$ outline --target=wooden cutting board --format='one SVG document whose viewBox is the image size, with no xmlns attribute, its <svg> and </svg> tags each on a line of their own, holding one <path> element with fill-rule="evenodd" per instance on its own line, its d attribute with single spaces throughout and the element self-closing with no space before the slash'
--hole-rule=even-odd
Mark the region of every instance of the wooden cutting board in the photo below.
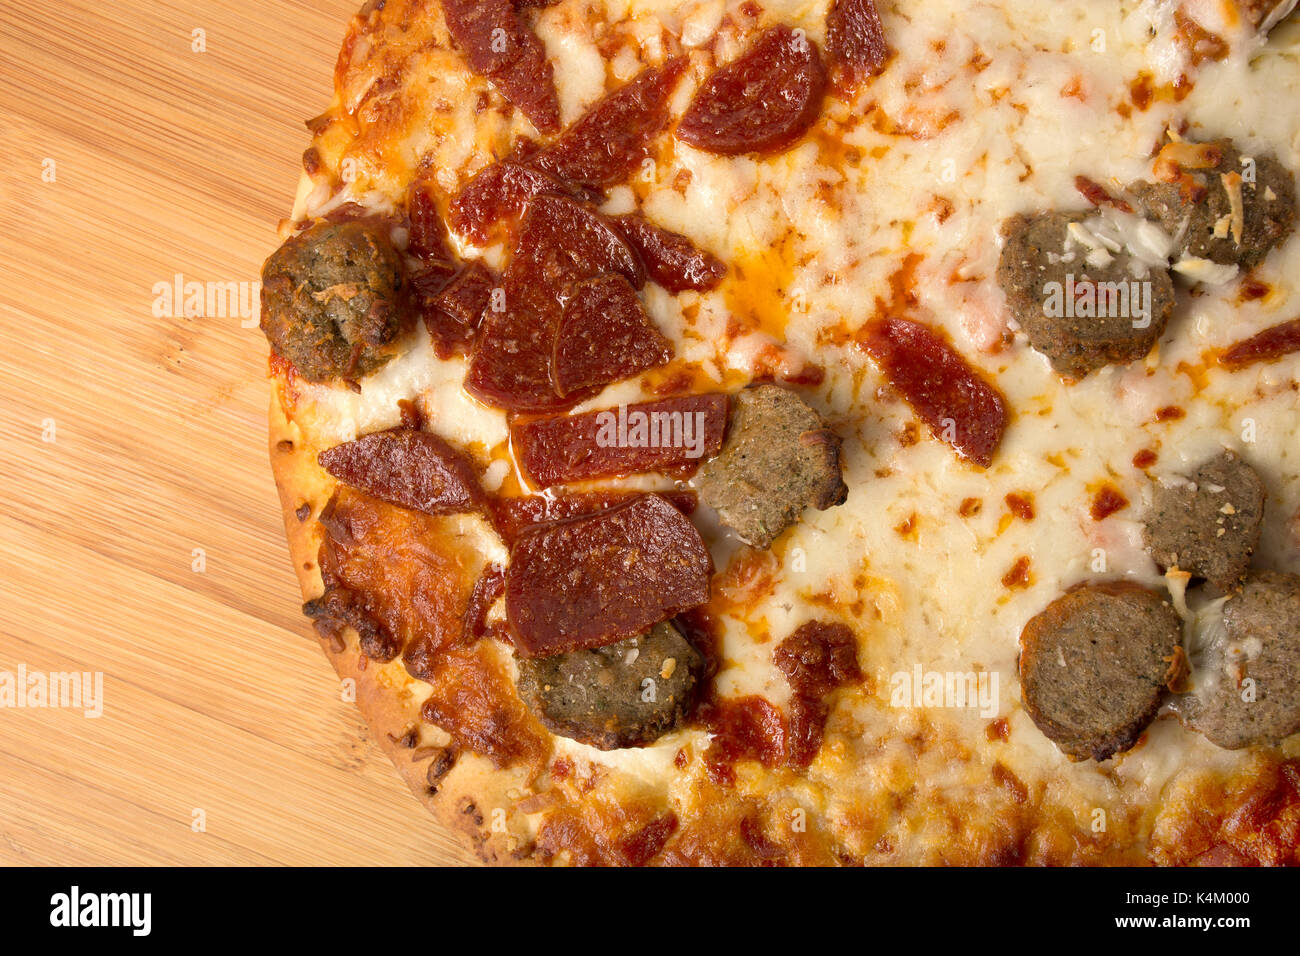
<svg viewBox="0 0 1300 956">
<path fill-rule="evenodd" d="M 421 808 L 367 734 L 302 618 L 267 459 L 265 344 L 252 316 L 191 316 L 159 291 L 176 282 L 254 282 L 290 206 L 308 136 L 301 122 L 328 106 L 333 63 L 355 0 L 62 0 L 54 4 L 0 4 L 0 448 L 0 675 L 102 672 L 102 715 L 88 717 L 82 708 L 0 708 L 0 864 L 446 864 L 470 860 Z"/>
</svg>

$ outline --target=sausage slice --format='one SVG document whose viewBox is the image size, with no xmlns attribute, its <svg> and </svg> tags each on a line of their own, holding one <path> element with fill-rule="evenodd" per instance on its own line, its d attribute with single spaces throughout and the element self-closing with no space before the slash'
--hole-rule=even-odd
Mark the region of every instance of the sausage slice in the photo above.
<svg viewBox="0 0 1300 956">
<path fill-rule="evenodd" d="M 1157 712 L 1165 687 L 1177 675 L 1182 634 L 1180 617 L 1161 595 L 1127 582 L 1111 582 L 1082 587 L 1063 595 L 1027 623 L 1021 635 L 1020 678 L 1023 704 L 1037 727 L 1073 760 L 1104 760 L 1133 746 Z"/>
<path fill-rule="evenodd" d="M 1154 173 L 1159 181 L 1134 183 L 1129 190 L 1147 216 L 1156 220 L 1169 235 L 1181 237 L 1175 253 L 1250 270 L 1292 233 L 1296 212 L 1295 182 L 1292 172 L 1270 155 L 1257 154 L 1244 157 L 1231 139 L 1221 139 L 1202 143 L 1180 142 L 1167 144 L 1156 160 Z"/>
<path fill-rule="evenodd" d="M 1185 723 L 1225 749 L 1271 744 L 1300 731 L 1300 576 L 1288 573 L 1254 572 L 1248 577 L 1241 592 L 1228 599 L 1222 608 L 1223 628 L 1214 628 L 1193 673 L 1193 691 L 1175 700 L 1174 709 Z"/>
<path fill-rule="evenodd" d="M 1046 212 L 1013 216 L 1002 224 L 1004 243 L 996 275 L 1013 315 L 1035 349 L 1046 356 L 1059 374 L 1071 381 L 1106 365 L 1127 363 L 1145 357 L 1162 333 L 1174 306 L 1174 286 L 1166 268 L 1141 261 L 1109 239 L 1097 237 L 1095 223 L 1083 213 Z"/>
<path fill-rule="evenodd" d="M 792 391 L 775 385 L 762 385 L 741 391 L 735 398 L 726 440 L 719 454 L 704 466 L 696 482 L 701 500 L 718 511 L 721 520 L 745 542 L 757 548 L 767 548 L 780 533 L 796 522 L 805 508 L 826 509 L 843 503 L 848 496 L 840 465 L 840 438 L 827 428 L 819 415 Z"/>
<path fill-rule="evenodd" d="M 1156 483 L 1152 508 L 1145 521 L 1146 546 L 1162 569 L 1175 567 L 1204 579 L 1219 592 L 1234 590 L 1241 582 L 1260 536 L 1265 494 L 1260 479 L 1252 467 L 1229 449 L 1201 465 L 1189 479 L 1172 484 Z"/>
<path fill-rule="evenodd" d="M 518 688 L 521 698 L 551 732 L 606 750 L 644 746 L 677 728 L 693 708 L 705 670 L 705 657 L 667 620 L 653 627 L 647 633 L 599 648 L 578 650 L 540 658 L 517 658 L 519 670 Z"/>
</svg>

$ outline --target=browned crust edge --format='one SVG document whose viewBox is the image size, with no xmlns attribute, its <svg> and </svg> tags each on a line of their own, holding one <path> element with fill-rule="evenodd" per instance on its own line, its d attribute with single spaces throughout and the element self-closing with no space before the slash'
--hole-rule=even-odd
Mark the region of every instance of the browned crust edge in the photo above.
<svg viewBox="0 0 1300 956">
<path fill-rule="evenodd" d="M 510 833 L 493 832 L 480 806 L 507 806 L 515 800 L 508 794 L 516 778 L 507 771 L 497 771 L 480 758 L 462 755 L 433 794 L 426 778 L 433 756 L 413 761 L 412 754 L 417 747 L 437 745 L 437 730 L 420 720 L 418 703 L 403 701 L 375 680 L 376 668 L 358 668 L 360 654 L 356 633 L 348 627 L 343 651 L 334 651 L 329 640 L 317 638 L 340 680 L 351 679 L 356 683 L 356 704 L 367 724 L 370 738 L 388 757 L 409 788 L 462 847 L 489 864 L 529 864 L 529 845 Z M 324 587 L 317 562 L 319 515 L 334 485 L 315 462 L 316 450 L 302 440 L 300 429 L 288 419 L 281 400 L 280 383 L 273 377 L 269 417 L 269 458 L 280 500 L 288 547 L 304 601 L 320 595 Z M 413 749 L 404 746 L 401 739 L 414 726 L 420 739 Z M 300 522 L 296 512 L 305 502 L 312 507 L 312 516 Z M 281 447 L 284 441 L 292 442 L 292 451 Z"/>
</svg>

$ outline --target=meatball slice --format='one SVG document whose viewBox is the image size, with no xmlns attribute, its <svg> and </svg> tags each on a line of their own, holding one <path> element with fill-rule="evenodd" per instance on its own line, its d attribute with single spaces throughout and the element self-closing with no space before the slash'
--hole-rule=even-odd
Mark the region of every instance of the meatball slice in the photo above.
<svg viewBox="0 0 1300 956">
<path fill-rule="evenodd" d="M 1036 726 L 1073 760 L 1093 759 L 1099 761 L 1131 748 L 1156 714 L 1167 684 L 1178 675 L 1182 634 L 1180 617 L 1161 595 L 1129 583 L 1115 582 L 1082 587 L 1063 595 L 1027 623 L 1021 635 L 1020 676 L 1023 704 Z"/>
<path fill-rule="evenodd" d="M 1248 577 L 1241 592 L 1228 599 L 1222 607 L 1223 627 L 1209 628 L 1209 639 L 1194 662 L 1192 691 L 1174 700 L 1174 709 L 1183 721 L 1220 747 L 1231 749 L 1271 744 L 1300 731 L 1300 575 L 1271 572 L 1254 572 Z"/>
<path fill-rule="evenodd" d="M 1123 364 L 1145 357 L 1162 333 L 1173 309 L 1175 294 L 1172 280 L 1164 266 L 1140 260 L 1111 238 L 1099 220 L 1080 213 L 1045 212 L 1012 216 L 1001 225 L 1004 242 L 996 275 L 1015 319 L 1026 334 L 1032 347 L 1047 357 L 1055 370 L 1067 380 L 1077 380 L 1108 364 Z"/>
<path fill-rule="evenodd" d="M 292 363 L 299 375 L 311 382 L 355 381 L 377 370 L 395 356 L 397 344 L 413 325 L 413 312 L 406 307 L 407 283 L 402 260 L 382 225 L 367 221 L 319 222 L 288 240 L 263 264 L 260 326 L 276 355 Z"/>
<path fill-rule="evenodd" d="M 1168 144 L 1158 156 L 1153 170 L 1158 182 L 1137 182 L 1129 188 L 1144 214 L 1157 221 L 1166 232 L 1178 239 L 1174 257 L 1206 260 L 1223 265 L 1238 265 L 1242 270 L 1253 268 L 1292 233 L 1296 214 L 1295 182 L 1292 172 L 1271 156 L 1255 154 L 1245 158 L 1230 138 L 1201 143 L 1177 142 Z"/>
<path fill-rule="evenodd" d="M 705 464 L 696 482 L 702 502 L 716 509 L 723 523 L 747 543 L 757 548 L 767 548 L 781 532 L 796 522 L 805 508 L 825 509 L 844 503 L 848 492 L 842 478 L 839 437 L 829 430 L 818 414 L 793 392 L 777 385 L 762 385 L 746 389 L 735 396 L 725 444 L 718 455 Z"/>
<path fill-rule="evenodd" d="M 1241 583 L 1260 537 L 1265 495 L 1262 483 L 1253 468 L 1229 449 L 1201 465 L 1189 479 L 1156 484 L 1152 507 L 1145 521 L 1145 539 L 1147 548 L 1161 569 L 1177 568 L 1205 580 L 1221 593 L 1231 591 Z"/>
<path fill-rule="evenodd" d="M 521 698 L 551 732 L 605 750 L 645 746 L 677 728 L 693 708 L 705 671 L 705 658 L 670 622 L 662 622 L 644 634 L 599 648 L 586 649 L 540 658 L 516 658 L 519 670 L 518 687 Z"/>
</svg>

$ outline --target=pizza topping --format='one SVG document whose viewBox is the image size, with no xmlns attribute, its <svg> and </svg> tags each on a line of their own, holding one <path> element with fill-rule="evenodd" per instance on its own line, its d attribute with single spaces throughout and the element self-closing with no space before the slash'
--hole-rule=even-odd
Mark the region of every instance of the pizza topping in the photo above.
<svg viewBox="0 0 1300 956">
<path fill-rule="evenodd" d="M 1009 420 L 1006 405 L 1000 392 L 983 378 L 951 345 L 930 328 L 907 319 L 894 317 L 871 320 L 860 335 L 863 345 L 876 361 L 885 377 L 936 436 L 950 445 L 963 457 L 982 467 L 989 467 Z"/>
<path fill-rule="evenodd" d="M 678 139 L 701 150 L 721 155 L 777 153 L 788 148 L 812 126 L 819 114 L 827 78 L 816 45 L 801 31 L 795 31 L 782 24 L 765 30 L 741 57 L 715 71 L 699 89 L 676 129 Z"/>
<path fill-rule="evenodd" d="M 573 286 L 563 312 L 556 338 L 553 365 L 555 391 L 562 397 L 626 378 L 670 361 L 673 355 L 672 345 L 660 332 L 644 309 L 636 292 L 623 275 L 614 274 L 586 281 Z"/>
<path fill-rule="evenodd" d="M 644 866 L 660 853 L 678 827 L 678 819 L 675 813 L 668 811 L 628 837 L 621 840 L 618 846 L 621 854 L 628 865 L 636 867 Z"/>
<path fill-rule="evenodd" d="M 598 514 L 539 526 L 521 535 L 512 548 L 506 580 L 506 612 L 518 652 L 525 657 L 538 657 L 584 648 L 599 647 L 641 634 L 654 624 L 707 601 L 713 562 L 694 524 L 658 495 L 648 494 Z"/>
<path fill-rule="evenodd" d="M 397 354 L 397 344 L 414 322 L 407 304 L 409 282 L 400 256 L 392 245 L 387 229 L 373 221 L 356 220 L 339 223 L 319 222 L 289 239 L 268 258 L 263 268 L 260 325 L 275 355 L 291 363 L 300 377 L 315 383 L 359 379 L 379 369 Z"/>
<path fill-rule="evenodd" d="M 472 647 L 454 649 L 439 655 L 424 679 L 432 686 L 432 692 L 421 707 L 421 718 L 447 732 L 458 747 L 488 757 L 498 768 L 521 763 L 532 767 L 545 757 L 548 748 L 542 729 L 518 697 L 508 674 L 489 643 L 480 643 Z"/>
<path fill-rule="evenodd" d="M 752 547 L 767 548 L 785 529 L 796 523 L 806 507 L 822 510 L 842 504 L 848 496 L 840 465 L 840 439 L 795 392 L 777 385 L 760 385 L 737 393 L 725 444 L 718 455 L 706 464 L 697 482 L 702 501 L 717 510 L 721 521 Z"/>
<path fill-rule="evenodd" d="M 357 630 L 365 657 L 381 662 L 391 660 L 418 637 L 430 654 L 460 642 L 470 589 L 464 570 L 474 560 L 441 523 L 447 520 L 392 505 L 343 485 L 339 487 L 318 518 L 325 532 L 318 558 L 326 593 L 316 602 L 309 602 L 308 615 L 337 620 Z"/>
<path fill-rule="evenodd" d="M 593 514 L 629 502 L 642 493 L 630 491 L 598 491 L 558 495 L 533 495 L 494 499 L 491 504 L 491 512 L 494 526 L 507 546 L 512 546 L 520 535 L 533 526 Z M 691 491 L 657 492 L 685 515 L 693 514 L 697 505 L 696 494 Z"/>
<path fill-rule="evenodd" d="M 418 178 L 412 185 L 408 195 L 407 212 L 409 230 L 407 251 L 418 260 L 453 263 L 455 258 L 449 246 L 446 226 L 429 191 L 427 181 Z"/>
<path fill-rule="evenodd" d="M 433 515 L 457 514 L 483 510 L 486 500 L 472 463 L 461 453 L 433 433 L 408 429 L 398 429 L 373 433 L 321 452 L 317 459 L 323 468 L 340 481 L 387 502 Z"/>
<path fill-rule="evenodd" d="M 664 620 L 643 634 L 597 648 L 584 648 L 544 657 L 518 659 L 520 696 L 548 730 L 603 750 L 646 746 L 679 727 L 694 705 L 705 669 L 705 659 L 670 622 Z"/>
<path fill-rule="evenodd" d="M 491 608 L 504 592 L 505 570 L 502 566 L 494 564 L 485 569 L 475 585 L 470 597 L 463 621 L 462 636 L 463 643 L 468 645 L 484 636 L 487 630 L 487 616 Z"/>
<path fill-rule="evenodd" d="M 563 409 L 587 396 L 583 391 L 560 396 L 553 385 L 552 359 L 563 312 L 562 298 L 570 295 L 573 284 L 606 274 L 621 273 L 637 289 L 645 283 L 641 262 L 603 216 L 568 198 L 542 195 L 530 201 L 504 281 L 504 309 L 487 311 L 466 378 L 466 390 L 485 403 L 513 411 L 543 411 Z"/>
<path fill-rule="evenodd" d="M 647 157 L 648 144 L 668 123 L 668 100 L 686 65 L 684 58 L 674 58 L 659 67 L 649 67 L 619 89 L 606 96 L 550 145 L 529 159 L 529 164 L 565 183 L 599 189 L 607 188 L 623 181 L 634 168 Z"/>
<path fill-rule="evenodd" d="M 703 759 L 710 779 L 721 787 L 735 784 L 734 764 L 741 760 L 755 760 L 770 769 L 780 766 L 786 760 L 786 725 L 781 710 L 759 695 L 713 702 L 701 709 L 700 717 L 714 737 Z"/>
<path fill-rule="evenodd" d="M 1230 597 L 1221 609 L 1221 626 L 1206 627 L 1203 651 L 1193 675 L 1193 691 L 1175 700 L 1174 709 L 1185 722 L 1220 747 L 1231 749 L 1272 744 L 1300 731 L 1300 583 L 1300 575 L 1271 572 L 1251 572 L 1240 593 Z"/>
<path fill-rule="evenodd" d="M 883 28 L 874 0 L 833 0 L 826 19 L 826 49 L 838 82 L 850 87 L 881 72 L 893 53 L 886 41 Z"/>
<path fill-rule="evenodd" d="M 1075 180 L 1076 189 L 1095 207 L 1109 206 L 1123 212 L 1129 213 L 1133 211 L 1132 207 L 1127 201 L 1115 197 L 1100 184 L 1083 175 L 1076 175 Z"/>
<path fill-rule="evenodd" d="M 1196 260 L 1247 270 L 1257 265 L 1292 233 L 1296 216 L 1295 180 L 1291 171 L 1270 155 L 1243 156 L 1230 138 L 1200 143 L 1177 141 L 1167 144 L 1156 158 L 1152 172 L 1158 182 L 1139 182 L 1128 187 L 1143 213 L 1157 222 L 1169 235 L 1179 237 L 1174 256 L 1195 264 Z"/>
<path fill-rule="evenodd" d="M 1265 495 L 1263 485 L 1254 469 L 1232 451 L 1225 451 L 1201 465 L 1191 477 L 1168 483 L 1155 484 L 1152 508 L 1145 521 L 1145 543 L 1160 568 L 1176 568 L 1201 578 L 1223 593 L 1239 586 L 1261 534 Z"/>
<path fill-rule="evenodd" d="M 517 161 L 504 160 L 484 168 L 473 177 L 450 203 L 448 216 L 451 227 L 458 233 L 481 245 L 486 243 L 492 238 L 492 227 L 501 221 L 514 219 L 522 214 L 531 199 L 544 194 L 573 195 L 572 188 L 544 172 Z"/>
<path fill-rule="evenodd" d="M 628 405 L 576 415 L 551 417 L 513 424 L 512 437 L 520 468 L 538 487 L 652 471 L 688 476 L 702 461 L 720 450 L 727 421 L 727 397 L 717 392 Z"/>
<path fill-rule="evenodd" d="M 844 624 L 809 621 L 799 627 L 778 645 L 773 656 L 774 663 L 797 694 L 821 697 L 842 686 L 860 681 L 862 677 L 858 662 L 857 642 L 851 629 Z"/>
<path fill-rule="evenodd" d="M 725 264 L 710 253 L 701 250 L 687 237 L 656 225 L 637 212 L 614 218 L 614 226 L 641 258 L 651 279 L 671 293 L 676 294 L 689 290 L 704 292 L 717 288 L 727 271 Z"/>
<path fill-rule="evenodd" d="M 1047 356 L 1054 369 L 1067 380 L 1077 380 L 1106 365 L 1128 363 L 1146 356 L 1163 332 L 1176 302 L 1173 283 L 1165 266 L 1153 255 L 1138 256 L 1111 238 L 1102 221 L 1077 214 L 1048 212 L 1010 217 L 1001 227 L 1005 241 L 996 275 L 1012 312 L 1033 348 Z"/>
<path fill-rule="evenodd" d="M 1258 362 L 1272 361 L 1300 350 L 1300 317 L 1271 327 L 1246 340 L 1236 343 L 1221 354 L 1218 360 L 1220 364 L 1231 370 L 1236 371 Z"/>
<path fill-rule="evenodd" d="M 809 621 L 798 628 L 778 646 L 774 654 L 774 662 L 792 688 L 787 739 L 787 763 L 793 768 L 805 768 L 812 762 L 821 746 L 826 718 L 830 712 L 825 697 L 839 687 L 862 680 L 857 657 L 857 643 L 851 629 L 844 624 Z"/>
<path fill-rule="evenodd" d="M 1104 760 L 1133 746 L 1156 714 L 1181 649 L 1182 625 L 1178 614 L 1161 595 L 1124 581 L 1086 586 L 1065 594 L 1029 621 L 1021 635 L 1020 675 L 1023 704 L 1036 726 L 1073 760 Z"/>
<path fill-rule="evenodd" d="M 445 359 L 469 349 L 474 342 L 483 314 L 491 303 L 493 294 L 500 284 L 500 278 L 477 259 L 459 270 L 453 279 L 431 297 L 420 300 L 423 323 L 431 338 L 438 358 Z"/>
<path fill-rule="evenodd" d="M 535 34 L 526 26 L 510 0 L 442 0 L 442 7 L 448 30 L 456 43 L 464 52 L 471 68 L 476 74 L 488 78 L 504 97 L 521 110 L 539 131 L 549 133 L 559 130 L 559 106 L 551 64 L 547 61 L 544 47 Z"/>
</svg>

